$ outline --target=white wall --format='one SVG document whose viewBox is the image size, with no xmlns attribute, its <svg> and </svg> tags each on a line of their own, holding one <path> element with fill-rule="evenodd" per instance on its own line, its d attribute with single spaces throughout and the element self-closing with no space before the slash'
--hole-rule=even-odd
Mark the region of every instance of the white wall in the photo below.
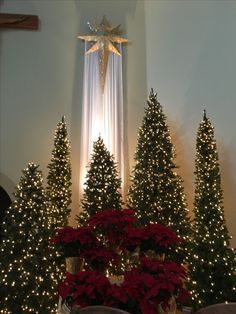
<svg viewBox="0 0 236 314">
<path fill-rule="evenodd" d="M 73 106 L 74 80 L 76 71 L 77 49 L 78 14 L 73 1 L 69 4 L 65 1 L 19 1 L 2 1 L 1 12 L 35 14 L 39 15 L 41 25 L 39 31 L 11 30 L 1 30 L 0 73 L 0 97 L 1 121 L 0 125 L 1 131 L 1 157 L 0 172 L 16 184 L 21 174 L 21 169 L 25 168 L 28 162 L 33 161 L 40 164 L 45 173 L 46 165 L 49 161 L 53 142 L 54 130 L 62 115 L 66 114 L 69 125 Z"/>
<path fill-rule="evenodd" d="M 218 147 L 221 170 L 225 210 L 227 224 L 233 237 L 232 243 L 236 246 L 236 200 L 235 196 L 236 188 L 236 139 L 235 135 L 236 127 L 235 123 L 236 109 L 236 1 L 201 1 L 189 0 L 157 1 L 145 1 L 146 14 L 147 82 L 148 89 L 152 86 L 158 89 L 160 101 L 164 106 L 177 149 L 178 163 L 181 167 L 180 172 L 183 176 L 190 207 L 192 207 L 194 188 L 194 178 L 193 174 L 195 153 L 195 141 L 198 125 L 202 117 L 202 111 L 205 107 L 215 129 L 215 135 Z"/>
<path fill-rule="evenodd" d="M 181 173 L 184 179 L 190 207 L 193 196 L 195 140 L 197 127 L 202 115 L 202 109 L 206 108 L 214 126 L 219 150 L 225 201 L 225 209 L 228 226 L 234 238 L 232 242 L 236 247 L 236 201 L 234 196 L 236 187 L 236 147 L 234 118 L 236 114 L 236 97 L 235 93 L 236 73 L 236 18 L 236 1 L 154 0 L 43 0 L 2 0 L 0 12 L 37 14 L 40 18 L 40 30 L 35 32 L 20 30 L 1 30 L 0 40 L 0 165 L 1 183 L 8 192 L 17 184 L 23 168 L 31 161 L 39 163 L 46 177 L 48 164 L 53 144 L 53 135 L 55 127 L 62 115 L 66 115 L 70 134 L 72 149 L 73 191 L 73 214 L 78 211 L 78 194 L 80 126 L 83 68 L 83 42 L 76 38 L 78 34 L 82 35 L 88 32 L 86 22 L 99 23 L 104 13 L 113 25 L 121 24 L 123 34 L 131 41 L 123 50 L 126 144 L 125 143 L 127 173 L 132 165 L 137 136 L 137 130 L 141 123 L 150 86 L 159 92 L 159 99 L 164 107 L 176 146 Z"/>
</svg>

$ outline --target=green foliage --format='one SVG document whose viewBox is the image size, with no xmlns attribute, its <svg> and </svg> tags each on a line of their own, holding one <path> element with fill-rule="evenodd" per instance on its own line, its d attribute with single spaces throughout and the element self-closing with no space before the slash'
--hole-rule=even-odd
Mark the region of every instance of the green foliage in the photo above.
<svg viewBox="0 0 236 314">
<path fill-rule="evenodd" d="M 55 131 L 54 142 L 54 147 L 52 152 L 52 156 L 50 164 L 48 165 L 49 171 L 47 178 L 47 192 L 48 206 L 50 209 L 50 220 L 52 231 L 65 226 L 68 225 L 68 221 L 71 210 L 70 208 L 71 200 L 71 175 L 70 152 L 70 146 L 68 138 L 68 134 L 66 125 L 64 117 L 63 117 L 61 122 L 59 122 Z"/>
<path fill-rule="evenodd" d="M 24 170 L 15 194 L 15 200 L 7 211 L 5 219 L 3 223 L 3 241 L 0 246 L 1 257 L 0 262 L 0 313 L 24 314 L 31 313 L 56 313 L 57 293 L 57 287 L 53 276 L 55 272 L 55 263 L 52 249 L 49 245 L 49 236 L 48 215 L 45 198 L 45 193 L 42 184 L 42 174 L 37 165 L 30 163 L 27 169 Z"/>
<path fill-rule="evenodd" d="M 79 224 L 84 225 L 89 217 L 93 216 L 96 212 L 108 209 L 120 209 L 122 206 L 122 199 L 120 191 L 121 187 L 121 181 L 118 175 L 117 167 L 114 161 L 114 158 L 107 149 L 101 137 L 99 136 L 98 140 L 94 142 L 93 148 L 93 152 L 91 156 L 89 167 L 86 177 L 85 187 L 82 201 L 82 205 L 83 211 L 79 217 L 78 215 L 78 220 Z"/>
<path fill-rule="evenodd" d="M 236 301 L 236 265 L 235 254 L 233 250 L 229 248 L 229 242 L 230 238 L 228 232 L 225 221 L 224 213 L 220 171 L 216 142 L 214 138 L 214 130 L 209 119 L 204 111 L 203 119 L 200 124 L 197 135 L 196 146 L 195 175 L 196 177 L 195 182 L 196 186 L 195 190 L 194 209 L 195 216 L 193 244 L 190 265 L 190 284 L 193 295 L 193 302 L 195 309 L 216 303 L 228 301 Z"/>
<path fill-rule="evenodd" d="M 180 177 L 175 171 L 176 166 L 174 162 L 175 154 L 170 135 L 166 122 L 166 118 L 161 105 L 157 100 L 157 96 L 151 90 L 142 124 L 139 130 L 137 147 L 134 159 L 136 163 L 133 170 L 131 180 L 131 186 L 129 190 L 129 196 L 128 200 L 130 207 L 136 211 L 140 224 L 145 225 L 151 222 L 153 223 L 157 222 L 169 226 L 179 235 L 187 240 L 191 232 L 186 201 L 182 185 L 182 181 Z M 187 250 L 185 246 L 185 252 L 182 252 L 184 256 L 187 256 Z"/>
<path fill-rule="evenodd" d="M 48 171 L 46 192 L 47 200 L 47 206 L 49 213 L 49 222 L 51 235 L 54 236 L 57 229 L 64 227 L 68 225 L 69 216 L 71 211 L 70 207 L 72 194 L 71 189 L 71 178 L 70 149 L 70 145 L 68 137 L 68 133 L 66 123 L 63 116 L 61 122 L 59 122 L 55 131 L 54 140 L 54 146 L 52 153 L 51 161 L 48 166 L 49 172 Z M 56 270 L 54 275 L 54 279 L 58 285 L 61 281 L 62 277 L 66 270 L 65 259 L 58 255 L 58 254 L 54 248 L 54 257 L 56 265 Z"/>
</svg>

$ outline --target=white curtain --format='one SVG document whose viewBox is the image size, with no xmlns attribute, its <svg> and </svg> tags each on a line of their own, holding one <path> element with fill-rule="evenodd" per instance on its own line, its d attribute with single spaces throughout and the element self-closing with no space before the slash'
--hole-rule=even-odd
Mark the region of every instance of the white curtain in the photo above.
<svg viewBox="0 0 236 314">
<path fill-rule="evenodd" d="M 99 69 L 99 54 L 96 52 L 90 54 L 86 54 L 88 44 L 85 41 L 84 68 L 83 103 L 82 106 L 82 118 L 81 147 L 80 151 L 81 155 L 80 176 L 80 195 L 82 191 L 90 156 L 92 152 L 93 142 L 97 140 L 99 135 L 102 137 L 107 148 L 114 156 L 118 166 L 119 175 L 124 183 L 123 141 L 123 105 L 122 72 L 122 56 L 111 53 L 110 52 L 107 70 L 104 90 L 103 94 L 100 86 Z M 121 44 L 119 44 L 119 50 L 121 53 Z"/>
</svg>

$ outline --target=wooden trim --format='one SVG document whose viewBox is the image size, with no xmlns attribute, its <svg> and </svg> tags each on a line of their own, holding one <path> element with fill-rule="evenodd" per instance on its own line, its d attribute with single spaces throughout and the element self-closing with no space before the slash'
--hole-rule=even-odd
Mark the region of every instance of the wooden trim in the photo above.
<svg viewBox="0 0 236 314">
<path fill-rule="evenodd" d="M 0 28 L 4 28 L 23 29 L 34 30 L 38 30 L 39 26 L 39 19 L 37 15 L 32 15 L 16 14 L 0 13 Z"/>
</svg>

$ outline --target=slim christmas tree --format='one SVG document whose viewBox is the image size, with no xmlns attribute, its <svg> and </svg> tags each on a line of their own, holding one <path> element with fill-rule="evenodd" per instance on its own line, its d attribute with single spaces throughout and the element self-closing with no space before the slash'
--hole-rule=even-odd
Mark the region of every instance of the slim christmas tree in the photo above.
<svg viewBox="0 0 236 314">
<path fill-rule="evenodd" d="M 52 152 L 52 156 L 50 164 L 48 165 L 49 171 L 47 179 L 47 193 L 48 205 L 50 209 L 50 221 L 52 229 L 53 230 L 63 227 L 68 225 L 68 220 L 71 209 L 70 210 L 71 198 L 71 175 L 70 152 L 70 146 L 68 138 L 68 134 L 64 116 L 61 121 L 56 127 L 54 139 L 54 147 Z"/>
<path fill-rule="evenodd" d="M 196 186 L 195 191 L 194 210 L 195 216 L 192 258 L 190 262 L 190 283 L 192 287 L 192 297 L 195 308 L 203 307 L 211 304 L 229 301 L 236 301 L 236 266 L 235 253 L 229 247 L 229 242 L 230 238 L 228 232 L 225 222 L 221 184 L 221 180 L 216 142 L 214 138 L 214 130 L 210 121 L 206 116 L 205 110 L 204 115 L 198 129 L 196 145 L 196 164 L 195 173 L 196 177 L 195 182 Z"/>
<path fill-rule="evenodd" d="M 0 313 L 15 313 L 19 314 L 34 313 L 56 313 L 57 293 L 56 283 L 53 277 L 55 270 L 55 265 L 51 249 L 48 245 L 49 241 L 48 216 L 46 207 L 45 194 L 42 185 L 42 174 L 37 165 L 30 163 L 27 169 L 24 170 L 15 194 L 15 200 L 6 213 L 6 217 L 3 224 L 3 241 L 0 247 L 1 258 L 0 259 Z"/>
<path fill-rule="evenodd" d="M 157 101 L 157 97 L 152 89 L 147 103 L 148 107 L 145 112 L 141 128 L 139 129 L 137 149 L 134 157 L 136 162 L 132 174 L 128 201 L 130 205 L 136 212 L 141 225 L 145 225 L 149 223 L 161 223 L 169 226 L 180 236 L 187 240 L 189 236 L 190 232 L 188 213 L 185 197 L 182 185 L 182 181 L 179 175 L 175 171 L 176 166 L 174 162 L 175 154 L 165 116 L 161 104 Z"/>
<path fill-rule="evenodd" d="M 86 180 L 82 203 L 83 212 L 81 214 L 78 218 L 78 221 L 81 225 L 86 224 L 86 220 L 97 212 L 102 210 L 109 209 L 120 209 L 122 206 L 122 199 L 120 191 L 121 187 L 121 181 L 119 177 L 116 165 L 113 157 L 107 149 L 101 137 L 99 136 L 98 140 L 94 142 L 93 147 L 93 152 L 90 160 L 89 169 L 86 176 Z"/>
</svg>

